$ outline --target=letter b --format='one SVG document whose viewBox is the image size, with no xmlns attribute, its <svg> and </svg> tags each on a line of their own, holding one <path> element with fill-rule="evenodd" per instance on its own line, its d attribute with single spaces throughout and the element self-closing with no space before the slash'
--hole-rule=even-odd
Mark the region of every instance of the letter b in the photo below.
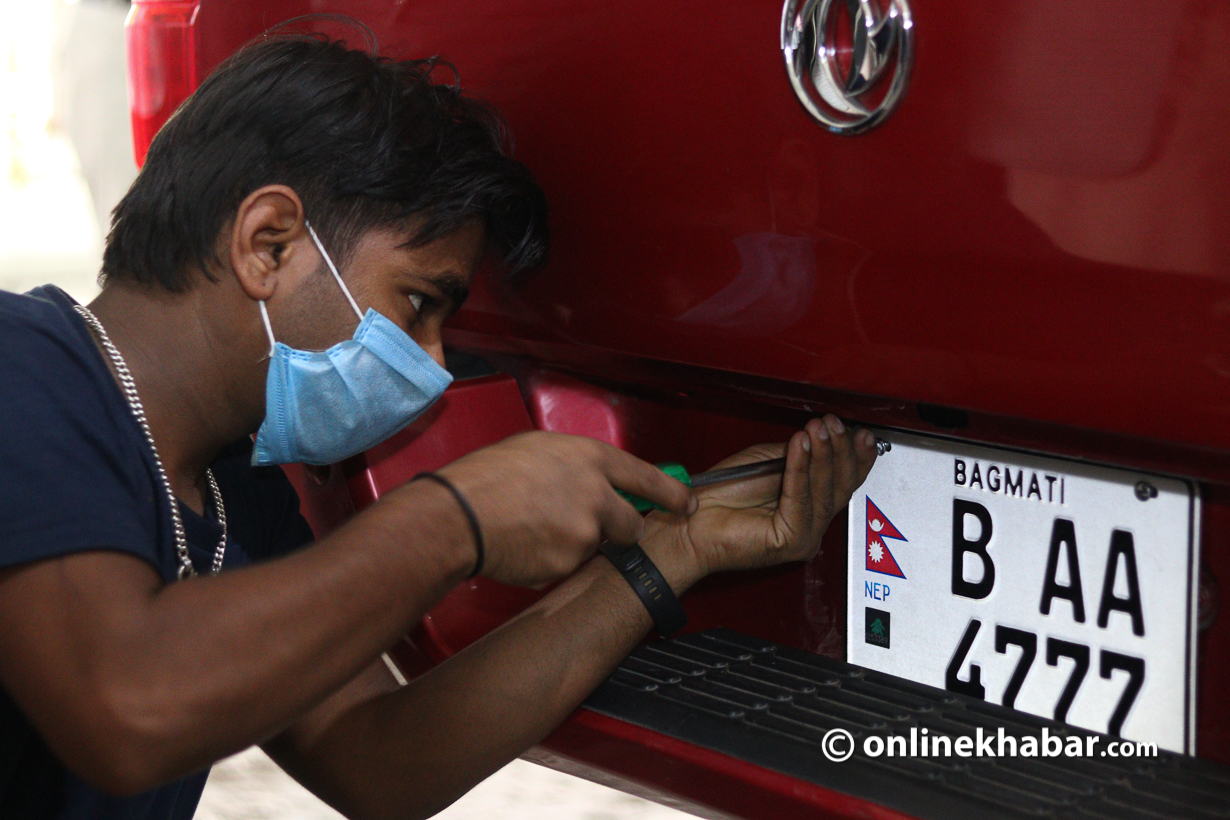
<svg viewBox="0 0 1230 820">
<path fill-rule="evenodd" d="M 1042 731 L 1041 750 L 1042 757 L 1055 757 L 1060 755 L 1063 750 L 1063 741 L 1061 736 L 1051 735 L 1047 727 L 1043 727 Z"/>
<path fill-rule="evenodd" d="M 986 549 L 992 537 L 992 521 L 988 510 L 980 504 L 960 499 L 953 499 L 953 543 L 951 584 L 953 594 L 973 599 L 981 599 L 987 597 L 993 589 L 995 578 L 995 566 Z M 975 555 L 982 561 L 982 577 L 976 583 L 964 580 L 964 558 L 967 553 Z M 966 540 L 964 527 L 966 515 L 972 515 L 980 522 L 981 531 L 975 541 Z"/>
</svg>

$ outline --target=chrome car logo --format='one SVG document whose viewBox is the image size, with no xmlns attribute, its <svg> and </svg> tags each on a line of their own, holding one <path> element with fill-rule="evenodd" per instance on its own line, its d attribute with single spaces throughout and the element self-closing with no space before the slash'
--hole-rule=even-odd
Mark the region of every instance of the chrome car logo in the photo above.
<svg viewBox="0 0 1230 820">
<path fill-rule="evenodd" d="M 881 123 L 895 107 L 907 85 L 912 59 L 912 20 L 906 0 L 787 0 L 783 10 L 781 45 L 790 81 L 801 103 L 813 117 L 835 133 L 859 134 Z"/>
</svg>

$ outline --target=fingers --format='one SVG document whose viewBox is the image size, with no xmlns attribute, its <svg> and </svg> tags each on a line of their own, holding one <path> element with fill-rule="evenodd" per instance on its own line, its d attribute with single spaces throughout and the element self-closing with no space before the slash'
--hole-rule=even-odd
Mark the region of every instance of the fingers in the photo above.
<svg viewBox="0 0 1230 820">
<path fill-rule="evenodd" d="M 824 526 L 830 514 L 832 495 L 832 459 L 833 453 L 831 432 L 826 424 L 820 419 L 813 419 L 805 425 L 804 431 L 808 438 L 811 449 L 811 458 L 809 468 L 810 489 L 813 501 L 812 508 L 813 518 L 819 519 L 819 525 Z"/>
<path fill-rule="evenodd" d="M 856 480 L 851 492 L 865 481 L 878 456 L 875 436 L 870 430 L 862 429 L 855 435 Z"/>
<path fill-rule="evenodd" d="M 814 514 L 813 470 L 817 457 L 824 457 L 807 430 L 793 434 L 786 447 L 786 466 L 782 478 L 782 487 L 776 514 L 784 536 L 794 538 L 808 530 Z"/>
<path fill-rule="evenodd" d="M 849 430 L 836 416 L 828 415 L 823 418 L 824 429 L 828 431 L 832 451 L 831 474 L 831 495 L 833 512 L 845 506 L 854 492 L 865 480 L 876 458 L 875 436 L 868 430 Z"/>
<path fill-rule="evenodd" d="M 595 442 L 601 449 L 602 465 L 609 481 L 615 487 L 653 502 L 666 509 L 679 514 L 689 514 L 695 510 L 697 504 L 688 487 L 650 464 L 615 447 Z M 631 510 L 631 506 L 624 504 Z"/>
<path fill-rule="evenodd" d="M 847 429 L 838 417 L 832 414 L 825 416 L 823 421 L 830 433 L 832 446 L 832 511 L 842 508 L 856 487 L 857 467 L 854 456 L 853 432 Z"/>
<path fill-rule="evenodd" d="M 597 511 L 599 524 L 602 532 L 611 542 L 621 545 L 629 545 L 639 542 L 644 530 L 644 519 L 631 504 L 618 496 L 613 489 L 609 489 L 603 504 Z"/>
<path fill-rule="evenodd" d="M 809 515 L 812 527 L 822 532 L 836 513 L 848 504 L 853 493 L 866 477 L 875 459 L 875 437 L 867 430 L 850 430 L 835 416 L 830 414 L 821 419 L 812 419 L 796 437 L 809 445 L 806 485 L 810 501 Z M 800 533 L 807 531 L 798 515 L 803 506 L 793 501 L 788 509 L 783 509 L 783 524 Z M 787 479 L 783 478 L 782 504 L 787 505 Z M 787 477 L 793 468 L 788 454 Z M 791 447 L 796 443 L 792 438 Z"/>
</svg>

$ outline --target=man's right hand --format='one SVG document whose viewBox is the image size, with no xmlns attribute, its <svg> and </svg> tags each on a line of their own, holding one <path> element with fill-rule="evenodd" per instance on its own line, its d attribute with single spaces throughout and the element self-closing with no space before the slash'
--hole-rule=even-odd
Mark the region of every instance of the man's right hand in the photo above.
<svg viewBox="0 0 1230 820">
<path fill-rule="evenodd" d="M 645 524 L 642 516 L 615 492 L 617 488 L 650 500 L 677 514 L 689 514 L 696 504 L 687 487 L 650 464 L 610 445 L 588 438 L 545 432 L 522 433 L 466 456 L 438 471 L 458 488 L 472 506 L 483 532 L 486 552 L 483 575 L 506 584 L 539 587 L 569 575 L 591 556 L 603 539 L 628 545 L 640 539 Z"/>
</svg>

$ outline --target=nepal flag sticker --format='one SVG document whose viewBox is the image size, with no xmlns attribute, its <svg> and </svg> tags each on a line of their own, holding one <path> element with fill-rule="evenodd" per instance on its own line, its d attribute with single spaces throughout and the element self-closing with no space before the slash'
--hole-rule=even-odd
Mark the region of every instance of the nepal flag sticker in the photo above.
<svg viewBox="0 0 1230 820">
<path fill-rule="evenodd" d="M 904 542 L 908 541 L 880 510 L 868 496 L 866 502 L 866 570 L 904 579 L 906 577 L 888 547 L 885 539 L 894 539 Z"/>
</svg>

